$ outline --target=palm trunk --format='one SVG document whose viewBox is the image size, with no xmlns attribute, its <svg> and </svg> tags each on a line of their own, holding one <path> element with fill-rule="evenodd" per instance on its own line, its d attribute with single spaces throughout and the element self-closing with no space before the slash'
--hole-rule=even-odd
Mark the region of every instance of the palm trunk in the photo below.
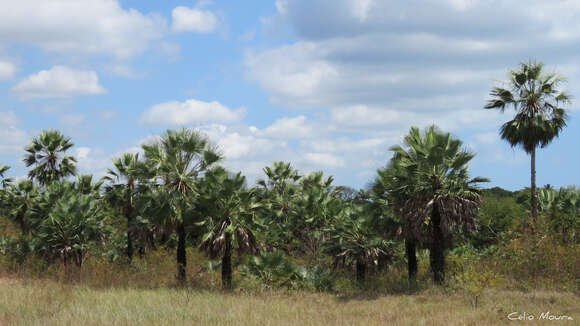
<svg viewBox="0 0 580 326">
<path fill-rule="evenodd" d="M 415 241 L 405 239 L 405 247 L 408 264 L 408 274 L 409 280 L 413 282 L 414 281 L 416 280 L 418 266 L 417 264 L 416 249 L 416 245 Z"/>
<path fill-rule="evenodd" d="M 444 283 L 445 277 L 445 270 L 444 241 L 443 234 L 441 228 L 441 218 L 439 210 L 436 203 L 433 207 L 432 219 L 431 221 L 433 225 L 433 237 L 431 246 L 430 251 L 430 261 L 431 269 L 433 273 L 433 279 L 435 283 L 440 285 Z"/>
<path fill-rule="evenodd" d="M 178 271 L 178 280 L 183 283 L 186 281 L 186 264 L 187 266 L 186 257 L 186 248 L 185 243 L 186 238 L 184 222 L 180 222 L 180 223 L 177 229 L 178 237 L 177 255 Z"/>
<path fill-rule="evenodd" d="M 231 234 L 227 232 L 225 234 L 225 245 L 224 254 L 222 260 L 222 284 L 223 288 L 228 289 L 232 288 L 232 268 L 231 263 L 232 251 Z"/>
<path fill-rule="evenodd" d="M 534 147 L 531 153 L 531 207 L 532 223 L 532 227 L 534 227 L 537 221 L 538 217 L 538 207 L 536 189 L 536 150 Z"/>
<path fill-rule="evenodd" d="M 363 281 L 365 280 L 366 272 L 366 266 L 365 262 L 359 259 L 357 259 L 356 264 L 356 280 L 359 281 Z"/>
<path fill-rule="evenodd" d="M 133 254 L 134 248 L 133 250 L 132 235 L 131 228 L 132 222 L 132 218 L 130 214 L 128 214 L 127 219 L 127 255 L 130 263 L 132 262 Z"/>
</svg>

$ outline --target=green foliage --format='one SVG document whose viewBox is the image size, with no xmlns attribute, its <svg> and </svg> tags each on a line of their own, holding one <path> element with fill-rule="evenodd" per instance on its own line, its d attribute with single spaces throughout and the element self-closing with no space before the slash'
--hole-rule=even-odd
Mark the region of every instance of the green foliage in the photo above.
<svg viewBox="0 0 580 326">
<path fill-rule="evenodd" d="M 517 203 L 515 197 L 505 197 L 501 195 L 492 195 L 486 192 L 483 197 L 481 206 L 476 217 L 477 227 L 476 231 L 469 236 L 470 241 L 476 248 L 483 248 L 494 244 L 498 244 L 506 236 L 506 232 L 513 227 L 514 222 L 522 221 L 529 215 L 524 206 Z"/>
<path fill-rule="evenodd" d="M 543 221 L 541 221 L 547 232 L 560 239 L 564 242 L 573 242 L 578 243 L 580 240 L 580 235 L 578 230 L 580 230 L 580 191 L 574 187 L 569 187 L 558 190 L 552 189 L 541 189 L 538 194 L 539 210 Z"/>
<path fill-rule="evenodd" d="M 260 223 L 256 216 L 256 212 L 262 205 L 256 201 L 254 191 L 245 188 L 245 178 L 240 173 L 230 176 L 225 170 L 214 170 L 207 174 L 203 184 L 200 188 L 200 201 L 198 206 L 205 215 L 203 219 L 198 225 L 206 228 L 207 232 L 202 239 L 201 248 L 209 253 L 214 258 L 222 255 L 226 246 L 226 235 L 229 235 L 233 246 L 241 253 L 257 253 L 259 247 L 254 234 L 260 227 Z"/>
<path fill-rule="evenodd" d="M 476 263 L 471 263 L 466 267 L 462 273 L 458 274 L 455 278 L 456 286 L 466 292 L 470 296 L 473 308 L 477 310 L 479 298 L 483 295 L 486 290 L 497 287 L 504 282 L 502 276 L 492 270 L 486 270 L 484 271 L 477 267 Z"/>
<path fill-rule="evenodd" d="M 302 287 L 307 275 L 306 270 L 303 268 L 298 266 L 279 251 L 268 253 L 263 253 L 258 256 L 251 256 L 249 259 L 247 264 L 240 269 L 240 274 L 245 277 L 248 276 L 253 276 L 260 280 L 263 284 L 269 288 L 285 287 L 288 288 L 298 288 Z"/>
<path fill-rule="evenodd" d="M 38 236 L 42 245 L 40 250 L 46 257 L 61 257 L 64 265 L 67 266 L 73 262 L 77 267 L 81 267 L 86 254 L 91 248 L 95 247 L 104 236 L 105 228 L 103 212 L 98 201 L 87 195 L 71 194 L 60 199 L 56 204 L 54 208 L 49 215 L 40 225 Z"/>
<path fill-rule="evenodd" d="M 335 257 L 335 266 L 341 265 L 355 265 L 357 269 L 357 278 L 361 280 L 365 278 L 367 266 L 372 265 L 378 265 L 380 259 L 385 260 L 392 258 L 392 252 L 393 242 L 385 240 L 379 236 L 373 228 L 364 206 L 351 204 L 343 209 L 343 214 L 335 219 L 328 228 L 329 238 L 325 243 L 326 251 Z"/>
<path fill-rule="evenodd" d="M 325 268 L 321 265 L 316 265 L 310 269 L 306 275 L 307 282 L 311 285 L 314 290 L 321 292 L 325 292 L 332 291 L 334 287 L 335 277 L 329 269 Z"/>
<path fill-rule="evenodd" d="M 38 241 L 32 240 L 27 239 L 22 237 L 18 238 L 14 238 L 6 237 L 0 234 L 0 254 L 7 257 L 12 266 L 20 266 L 25 262 L 27 258 L 34 254 Z"/>
</svg>

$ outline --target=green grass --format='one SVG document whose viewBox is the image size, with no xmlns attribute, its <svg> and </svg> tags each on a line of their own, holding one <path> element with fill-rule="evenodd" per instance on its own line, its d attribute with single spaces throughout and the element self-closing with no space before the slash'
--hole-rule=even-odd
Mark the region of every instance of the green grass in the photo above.
<svg viewBox="0 0 580 326">
<path fill-rule="evenodd" d="M 0 325 L 233 325 L 455 325 L 510 325 L 519 323 L 507 320 L 507 314 L 514 311 L 531 313 L 537 316 L 542 312 L 549 311 L 554 314 L 565 314 L 573 317 L 575 321 L 557 321 L 558 324 L 577 325 L 580 318 L 580 308 L 578 294 L 542 291 L 529 293 L 513 291 L 494 291 L 484 296 L 477 311 L 472 308 L 467 297 L 457 293 L 447 293 L 443 290 L 431 289 L 412 295 L 380 295 L 364 294 L 348 297 L 338 295 L 301 292 L 265 292 L 257 294 L 237 293 L 170 288 L 147 289 L 131 288 L 97 288 L 84 285 L 68 285 L 48 280 L 26 280 L 6 278 L 0 278 Z M 525 325 L 544 325 L 551 322 L 537 319 L 525 322 Z"/>
</svg>

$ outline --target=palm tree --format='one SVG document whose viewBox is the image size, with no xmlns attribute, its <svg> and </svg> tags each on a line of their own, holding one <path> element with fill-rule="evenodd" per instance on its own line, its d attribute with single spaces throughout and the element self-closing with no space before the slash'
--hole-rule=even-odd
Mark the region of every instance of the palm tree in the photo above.
<svg viewBox="0 0 580 326">
<path fill-rule="evenodd" d="M 226 171 L 218 170 L 206 175 L 203 199 L 207 216 L 202 224 L 207 226 L 208 232 L 203 236 L 201 248 L 213 258 L 222 256 L 222 284 L 224 288 L 232 288 L 232 268 L 231 263 L 232 251 L 235 246 L 240 254 L 247 253 L 258 254 L 258 245 L 254 233 L 257 228 L 256 217 L 256 212 L 261 206 L 256 199 L 254 190 L 246 190 L 246 178 L 239 173 L 230 177 Z"/>
<path fill-rule="evenodd" d="M 269 219 L 268 235 L 267 240 L 268 244 L 276 248 L 281 248 L 293 238 L 293 234 L 292 229 L 287 226 L 291 218 L 296 215 L 296 211 L 297 207 L 296 203 L 297 199 L 300 195 L 300 186 L 297 182 L 302 178 L 297 171 L 293 168 L 290 163 L 280 162 L 274 162 L 272 167 L 265 167 L 263 170 L 267 179 L 260 179 L 257 183 L 260 187 L 258 192 L 261 202 L 268 202 L 268 208 L 265 212 Z"/>
<path fill-rule="evenodd" d="M 145 166 L 143 162 L 139 160 L 139 154 L 124 153 L 120 158 L 113 159 L 114 170 L 108 169 L 108 175 L 102 179 L 113 183 L 105 188 L 106 196 L 107 200 L 112 203 L 114 207 L 120 207 L 123 215 L 127 221 L 127 256 L 130 262 L 133 256 L 133 233 L 135 218 L 137 213 L 136 204 L 136 198 L 143 188 L 138 180 L 144 176 L 145 170 Z"/>
<path fill-rule="evenodd" d="M 356 268 L 356 277 L 357 281 L 364 281 L 368 265 L 377 264 L 380 258 L 386 257 L 390 256 L 390 248 L 393 244 L 378 236 L 377 230 L 373 229 L 369 218 L 365 216 L 364 207 L 361 205 L 355 205 L 351 203 L 343 210 L 343 214 L 330 223 L 328 230 L 330 236 L 325 245 L 326 251 L 332 254 L 335 258 L 335 266 L 338 262 L 353 263 Z"/>
<path fill-rule="evenodd" d="M 66 137 L 58 131 L 54 130 L 44 131 L 37 137 L 33 139 L 30 145 L 24 149 L 29 153 L 25 155 L 24 162 L 27 167 L 35 166 L 28 174 L 30 179 L 36 179 L 40 185 L 45 186 L 52 182 L 76 174 L 75 158 L 71 156 L 66 156 L 66 151 L 74 145 L 69 137 Z"/>
<path fill-rule="evenodd" d="M 469 178 L 467 163 L 476 155 L 462 149 L 462 142 L 449 134 L 438 131 L 435 126 L 430 126 L 422 136 L 418 128 L 412 127 L 404 142 L 405 148 L 397 145 L 390 148 L 394 153 L 390 167 L 397 172 L 391 175 L 389 191 L 399 200 L 401 217 L 409 237 L 425 243 L 429 247 L 431 268 L 435 283 L 442 284 L 445 276 L 445 257 L 444 250 L 449 247 L 453 232 L 472 232 L 475 227 L 475 219 L 480 203 L 479 189 L 475 184 L 489 181 L 483 178 Z"/>
<path fill-rule="evenodd" d="M 536 151 L 537 147 L 545 148 L 553 139 L 557 137 L 566 125 L 567 113 L 560 105 L 570 103 L 570 96 L 559 89 L 565 78 L 554 73 L 543 73 L 544 64 L 530 61 L 527 63 L 521 63 L 519 69 L 510 71 L 510 79 L 506 87 L 494 87 L 490 93 L 491 98 L 486 105 L 485 109 L 499 109 L 502 113 L 507 106 L 513 106 L 516 112 L 515 117 L 501 126 L 500 133 L 501 138 L 509 142 L 512 147 L 521 146 L 531 157 L 531 214 L 533 223 L 537 222 L 538 212 L 538 207 L 536 185 Z"/>
<path fill-rule="evenodd" d="M 4 175 L 6 172 L 6 171 L 10 169 L 10 166 L 4 165 L 0 165 L 0 177 L 1 179 L 0 184 L 4 190 L 13 180 L 12 178 L 5 178 Z"/>
<path fill-rule="evenodd" d="M 70 269 L 71 263 L 74 263 L 80 270 L 87 252 L 101 239 L 104 233 L 104 215 L 98 201 L 90 196 L 72 192 L 60 199 L 55 206 L 47 218 L 41 223 L 38 235 L 42 248 L 40 249 L 48 258 L 61 257 L 68 276 Z"/>
<path fill-rule="evenodd" d="M 38 194 L 37 190 L 31 181 L 27 180 L 23 180 L 14 185 L 11 186 L 7 197 L 8 201 L 7 206 L 9 207 L 8 216 L 11 220 L 18 224 L 21 230 L 23 236 L 27 235 L 30 231 L 32 226 L 31 215 L 31 209 Z"/>
<path fill-rule="evenodd" d="M 186 280 L 186 237 L 185 226 L 187 219 L 188 207 L 192 206 L 197 198 L 196 179 L 202 176 L 203 172 L 222 159 L 220 155 L 207 138 L 199 132 L 186 129 L 182 129 L 177 131 L 169 130 L 159 139 L 151 145 L 142 145 L 156 179 L 160 182 L 160 186 L 167 192 L 167 200 L 171 211 L 170 220 L 177 230 L 178 240 L 177 254 L 178 272 L 178 279 L 183 282 Z"/>
<path fill-rule="evenodd" d="M 307 251 L 310 262 L 318 264 L 323 243 L 327 240 L 328 233 L 325 228 L 332 221 L 341 214 L 344 207 L 344 203 L 340 197 L 341 193 L 333 187 L 333 177 L 325 177 L 322 172 L 314 172 L 301 179 L 300 184 L 301 187 L 299 195 L 296 199 L 296 209 L 287 227 L 293 231 L 293 236 L 301 242 L 301 246 Z"/>
<path fill-rule="evenodd" d="M 387 213 L 387 223 L 391 230 L 391 236 L 402 235 L 404 239 L 405 247 L 405 253 L 407 260 L 408 277 L 411 282 L 415 282 L 418 271 L 417 248 L 419 242 L 411 231 L 410 227 L 404 224 L 407 220 L 398 216 L 399 220 L 388 219 L 388 210 L 390 209 L 400 214 L 403 206 L 408 198 L 404 191 L 400 187 L 411 182 L 407 177 L 406 171 L 400 165 L 397 161 L 391 161 L 388 167 L 377 170 L 377 176 L 373 182 L 371 192 L 373 208 L 379 210 L 381 214 Z M 394 235 L 392 230 L 397 230 Z"/>
<path fill-rule="evenodd" d="M 105 181 L 101 180 L 94 182 L 93 175 L 88 175 L 82 174 L 77 176 L 77 180 L 75 186 L 78 192 L 85 195 L 90 195 L 98 199 L 101 195 L 101 188 L 104 182 Z"/>
</svg>

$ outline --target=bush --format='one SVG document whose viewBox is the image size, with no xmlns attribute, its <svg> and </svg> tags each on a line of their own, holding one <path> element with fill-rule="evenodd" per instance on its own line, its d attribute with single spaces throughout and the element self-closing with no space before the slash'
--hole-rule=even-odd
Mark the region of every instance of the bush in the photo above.
<svg viewBox="0 0 580 326">
<path fill-rule="evenodd" d="M 309 284 L 314 290 L 322 292 L 327 291 L 333 291 L 334 282 L 335 278 L 331 271 L 319 265 L 315 265 L 307 274 L 306 279 Z"/>
<path fill-rule="evenodd" d="M 464 268 L 463 272 L 459 273 L 455 278 L 454 285 L 469 294 L 473 308 L 476 309 L 478 304 L 479 299 L 485 290 L 498 286 L 503 283 L 503 277 L 492 270 L 488 270 L 484 271 L 479 268 L 478 269 L 479 263 L 477 260 L 472 262 Z"/>
<path fill-rule="evenodd" d="M 306 274 L 303 268 L 299 267 L 294 263 L 285 257 L 283 253 L 278 251 L 270 253 L 264 253 L 258 256 L 251 256 L 248 261 L 248 264 L 241 267 L 240 274 L 243 276 L 252 276 L 260 280 L 265 285 L 270 288 L 275 287 L 297 288 L 302 287 Z"/>
</svg>

